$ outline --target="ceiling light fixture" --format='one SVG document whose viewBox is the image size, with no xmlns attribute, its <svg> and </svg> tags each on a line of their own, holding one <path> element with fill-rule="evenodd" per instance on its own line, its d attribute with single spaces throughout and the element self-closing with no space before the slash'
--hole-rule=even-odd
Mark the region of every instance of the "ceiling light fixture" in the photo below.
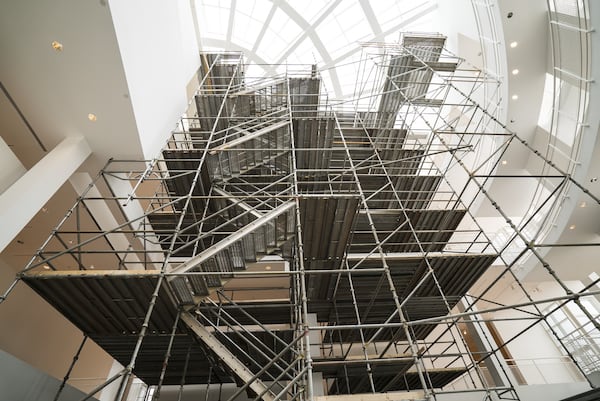
<svg viewBox="0 0 600 401">
<path fill-rule="evenodd" d="M 50 266 L 46 264 L 44 266 L 43 264 L 43 268 L 46 270 L 49 270 L 50 268 Z"/>
<path fill-rule="evenodd" d="M 518 46 L 518 42 L 514 41 L 510 43 L 510 47 L 512 48 L 516 48 Z"/>
<path fill-rule="evenodd" d="M 519 74 L 519 69 L 513 69 L 512 72 L 513 75 L 515 75 Z"/>
<path fill-rule="evenodd" d="M 587 205 L 588 204 L 584 201 L 582 201 L 579 206 L 582 208 L 585 208 Z"/>
<path fill-rule="evenodd" d="M 503 165 L 507 165 L 508 161 L 506 160 L 502 160 L 501 163 Z"/>
<path fill-rule="evenodd" d="M 89 113 L 88 116 L 88 120 L 92 121 L 93 122 L 97 121 L 97 116 L 95 114 L 91 113 Z"/>
<path fill-rule="evenodd" d="M 52 47 L 55 51 L 60 52 L 63 50 L 63 46 L 60 42 L 56 41 L 53 41 L 51 44 Z"/>
<path fill-rule="evenodd" d="M 576 227 L 576 225 L 572 224 L 574 225 L 570 225 L 569 228 L 569 230 L 574 230 Z"/>
<path fill-rule="evenodd" d="M 270 265 L 266 265 L 268 266 L 265 266 L 265 270 L 271 270 L 272 267 Z"/>
<path fill-rule="evenodd" d="M 515 94 L 516 95 L 512 95 L 512 100 L 518 100 L 519 96 Z"/>
</svg>

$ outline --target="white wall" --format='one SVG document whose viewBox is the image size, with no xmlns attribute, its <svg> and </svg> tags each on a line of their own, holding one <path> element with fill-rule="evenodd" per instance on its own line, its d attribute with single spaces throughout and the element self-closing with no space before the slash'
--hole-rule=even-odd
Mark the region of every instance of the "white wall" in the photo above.
<svg viewBox="0 0 600 401">
<path fill-rule="evenodd" d="M 0 306 L 0 348 L 33 367 L 58 379 L 63 378 L 83 338 L 83 334 L 61 314 L 26 285 L 21 282 Z M 85 391 L 100 383 L 107 375 L 113 361 L 94 341 L 88 340 L 71 375 L 71 385 Z M 17 268 L 0 259 L 0 291 L 4 292 L 14 278 Z M 0 382 L 0 399 L 4 400 L 2 386 Z M 76 380 L 82 378 L 93 378 L 96 380 Z"/>
<path fill-rule="evenodd" d="M 554 340 L 552 335 L 542 324 L 539 323 L 509 343 L 506 347 L 517 362 L 520 372 L 528 384 L 563 383 L 569 383 L 584 380 L 578 373 L 574 365 L 564 363 L 563 357 L 565 355 Z M 538 283 L 525 283 L 526 289 L 533 299 L 546 299 L 558 296 L 564 295 L 564 291 L 555 282 L 548 282 Z M 496 321 L 495 325 L 503 341 L 508 341 L 535 321 L 531 320 L 509 320 L 507 321 Z M 492 299 L 501 299 L 503 304 L 509 305 L 528 302 L 528 300 L 517 285 L 509 285 L 498 294 L 490 293 L 485 297 Z M 494 313 L 494 318 L 513 318 L 526 317 L 525 313 L 512 310 L 507 310 Z M 524 309 L 535 313 L 534 307 L 525 307 Z M 539 309 L 543 309 L 550 304 L 541 304 Z M 575 282 L 571 286 L 575 288 Z"/>
<path fill-rule="evenodd" d="M 480 49 L 479 33 L 477 29 L 473 7 L 471 0 L 437 0 L 438 11 L 436 14 L 436 28 L 439 32 L 443 32 L 448 35 L 447 44 L 447 48 L 467 59 L 467 61 L 474 63 L 477 59 L 481 60 Z M 474 52 L 474 48 L 479 48 L 479 51 Z"/>
<path fill-rule="evenodd" d="M 536 401 L 540 400 L 549 401 L 559 401 L 571 396 L 585 392 L 590 390 L 590 386 L 586 383 L 567 383 L 563 384 L 538 385 L 526 386 L 521 386 L 517 388 L 518 395 L 521 401 Z"/>
<path fill-rule="evenodd" d="M 53 401 L 60 387 L 61 380 L 53 378 L 21 361 L 9 354 L 0 350 L 0 370 L 2 373 L 0 376 L 0 388 L 2 392 L 0 395 L 1 400 Z M 86 394 L 73 388 L 68 383 L 61 392 L 60 401 L 72 401 L 81 400 Z"/>
<path fill-rule="evenodd" d="M 188 1 L 184 0 L 171 1 L 149 0 L 109 1 L 116 35 L 123 63 L 130 96 L 145 158 L 153 158 L 164 144 L 179 117 L 187 108 L 186 86 L 199 66 L 198 50 Z"/>
<path fill-rule="evenodd" d="M 516 389 L 521 401 L 558 401 L 570 396 L 590 390 L 588 383 L 570 383 L 568 384 L 554 384 L 539 386 L 540 385 L 526 386 L 518 386 Z M 441 394 L 436 396 L 436 400 L 441 401 L 481 401 L 483 398 L 483 393 L 478 392 L 474 393 Z"/>
</svg>

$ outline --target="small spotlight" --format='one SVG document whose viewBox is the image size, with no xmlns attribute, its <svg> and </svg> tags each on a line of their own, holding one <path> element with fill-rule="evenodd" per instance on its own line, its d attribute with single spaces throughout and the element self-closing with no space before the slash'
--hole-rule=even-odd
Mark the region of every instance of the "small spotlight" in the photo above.
<svg viewBox="0 0 600 401">
<path fill-rule="evenodd" d="M 598 178 L 596 177 L 594 177 L 590 179 L 590 182 L 595 183 L 593 182 L 597 182 Z"/>
<path fill-rule="evenodd" d="M 512 72 L 513 75 L 515 75 L 519 74 L 519 69 L 513 69 Z"/>
<path fill-rule="evenodd" d="M 518 46 L 518 42 L 514 41 L 510 43 L 510 47 L 512 48 L 516 48 Z"/>
<path fill-rule="evenodd" d="M 463 330 L 463 335 L 467 335 L 467 330 Z"/>
<path fill-rule="evenodd" d="M 518 100 L 519 96 L 515 94 L 516 95 L 512 95 L 512 100 Z"/>
<path fill-rule="evenodd" d="M 56 41 L 53 41 L 51 44 L 52 47 L 55 51 L 60 52 L 63 50 L 63 46 L 60 42 Z"/>
<path fill-rule="evenodd" d="M 501 163 L 503 165 L 507 165 L 508 163 L 508 161 L 506 160 L 502 160 Z"/>
<path fill-rule="evenodd" d="M 266 267 L 265 265 L 265 270 L 270 270 L 273 268 L 269 265 L 267 265 Z"/>
<path fill-rule="evenodd" d="M 46 270 L 50 270 L 50 266 L 46 264 L 42 266 L 44 267 L 43 268 Z"/>
<path fill-rule="evenodd" d="M 87 115 L 89 121 L 93 122 L 97 121 L 97 116 L 95 114 L 91 113 L 89 113 L 88 116 Z"/>
<path fill-rule="evenodd" d="M 569 230 L 574 230 L 576 227 L 576 225 L 572 224 L 574 225 L 570 225 L 569 228 Z"/>
<path fill-rule="evenodd" d="M 587 205 L 588 204 L 584 201 L 582 201 L 579 206 L 581 207 L 579 208 L 585 208 Z"/>
</svg>

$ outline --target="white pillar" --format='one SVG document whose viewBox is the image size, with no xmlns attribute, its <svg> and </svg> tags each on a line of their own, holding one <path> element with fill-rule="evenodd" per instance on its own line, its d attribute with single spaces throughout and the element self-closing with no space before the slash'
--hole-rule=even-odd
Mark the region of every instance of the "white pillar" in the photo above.
<svg viewBox="0 0 600 401">
<path fill-rule="evenodd" d="M 148 231 L 144 233 L 142 238 L 138 238 L 144 249 L 152 252 L 148 254 L 148 260 L 154 262 L 153 266 L 146 266 L 146 269 L 154 268 L 160 270 L 164 259 L 163 250 L 159 243 L 159 239 L 150 229 L 151 226 L 147 218 L 139 219 L 145 212 L 139 201 L 133 197 L 126 205 L 122 205 L 123 212 L 129 220 L 136 220 L 132 228 L 136 229 L 142 225 Z M 105 177 L 108 184 L 116 196 L 123 198 L 132 194 L 133 190 L 131 183 L 127 178 L 126 174 L 118 173 L 114 173 Z"/>
<path fill-rule="evenodd" d="M 312 359 L 318 358 L 322 356 L 322 352 L 321 348 L 322 344 L 320 332 L 316 331 L 312 331 L 309 333 L 310 345 L 310 351 Z M 323 376 L 321 372 L 313 372 L 312 376 L 313 380 L 313 397 L 322 396 L 326 393 L 325 392 Z M 308 313 L 308 325 L 312 327 L 318 326 L 317 316 L 316 313 Z"/>
<path fill-rule="evenodd" d="M 95 185 L 88 189 L 89 185 L 93 179 L 88 173 L 77 173 L 72 175 L 69 181 L 80 196 L 87 190 L 87 197 L 96 198 L 84 200 L 86 207 L 94 218 L 99 227 L 103 231 L 109 231 L 114 229 L 120 225 L 123 221 L 118 221 L 109 207 L 108 201 L 101 199 L 103 195 L 97 186 Z M 125 253 L 133 248 L 129 238 L 124 233 L 117 231 L 107 235 L 105 237 L 117 254 L 121 251 L 120 256 L 125 265 L 128 270 L 138 270 L 146 268 L 135 253 Z M 101 269 L 109 269 L 116 268 L 119 266 L 96 266 Z M 131 228 L 135 229 L 138 224 L 133 224 Z M 111 194 L 105 194 L 107 197 Z"/>
<path fill-rule="evenodd" d="M 0 195 L 6 189 L 8 188 L 23 175 L 27 171 L 18 158 L 14 154 L 11 149 L 0 136 Z"/>
<path fill-rule="evenodd" d="M 83 137 L 66 138 L 0 195 L 0 252 L 5 248 L 66 181 L 91 153 L 91 149 Z"/>
</svg>

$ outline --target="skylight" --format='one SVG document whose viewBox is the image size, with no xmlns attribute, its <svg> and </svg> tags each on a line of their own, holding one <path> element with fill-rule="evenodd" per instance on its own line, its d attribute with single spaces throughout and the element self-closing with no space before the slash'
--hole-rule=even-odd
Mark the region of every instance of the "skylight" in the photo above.
<svg viewBox="0 0 600 401">
<path fill-rule="evenodd" d="M 400 32 L 421 30 L 434 31 L 432 14 L 436 12 L 437 2 L 433 0 L 380 0 L 373 2 L 358 0 L 283 0 L 279 1 L 257 0 L 230 1 L 218 0 L 195 0 L 203 50 L 232 50 L 243 51 L 249 62 L 257 64 L 318 64 L 321 70 L 328 69 L 328 73 L 324 75 L 326 88 L 333 97 L 342 98 L 351 95 L 354 89 L 354 74 L 342 74 L 330 68 L 347 64 L 360 58 L 360 42 L 373 41 L 398 41 Z M 263 67 L 263 72 L 271 72 L 267 68 Z"/>
</svg>

